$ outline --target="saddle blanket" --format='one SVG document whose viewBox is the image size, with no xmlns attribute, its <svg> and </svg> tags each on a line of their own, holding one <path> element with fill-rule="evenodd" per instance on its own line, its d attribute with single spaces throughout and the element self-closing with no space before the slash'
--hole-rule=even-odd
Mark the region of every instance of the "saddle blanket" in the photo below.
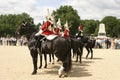
<svg viewBox="0 0 120 80">
<path fill-rule="evenodd" d="M 46 37 L 48 40 L 52 40 L 58 36 L 59 35 L 50 35 Z"/>
</svg>

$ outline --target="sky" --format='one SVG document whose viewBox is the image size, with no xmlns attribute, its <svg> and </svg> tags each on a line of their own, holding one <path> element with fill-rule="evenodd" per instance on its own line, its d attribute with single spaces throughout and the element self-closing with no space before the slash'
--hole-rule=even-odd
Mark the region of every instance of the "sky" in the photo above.
<svg viewBox="0 0 120 80">
<path fill-rule="evenodd" d="M 34 20 L 35 24 L 36 24 L 45 20 L 45 16 L 47 15 L 47 10 L 48 8 L 51 14 L 52 12 L 52 11 L 60 8 L 60 6 L 69 5 L 73 7 L 73 9 L 74 9 L 78 11 L 78 15 L 79 15 L 81 19 L 89 19 L 100 20 L 104 18 L 106 16 L 114 16 L 118 18 L 119 20 L 120 18 L 120 0 L 0 0 L 0 15 L 3 14 L 1 15 L 8 14 L 20 14 L 24 12 L 28 13 L 33 19 L 34 17 Z"/>
</svg>

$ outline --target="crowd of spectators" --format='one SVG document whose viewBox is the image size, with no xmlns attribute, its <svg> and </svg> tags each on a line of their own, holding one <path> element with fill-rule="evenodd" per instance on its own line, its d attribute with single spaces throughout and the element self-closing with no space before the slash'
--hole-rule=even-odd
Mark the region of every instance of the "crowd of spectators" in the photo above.
<svg viewBox="0 0 120 80">
<path fill-rule="evenodd" d="M 15 46 L 20 46 L 27 45 L 27 39 L 26 38 L 22 36 L 23 37 L 18 38 L 14 37 L 0 37 L 0 45 Z"/>
<path fill-rule="evenodd" d="M 115 49 L 120 49 L 120 38 L 96 38 L 96 43 L 95 48 L 103 48 L 110 49 L 108 48 Z"/>
<path fill-rule="evenodd" d="M 95 38 L 96 40 L 95 48 L 103 48 L 110 49 L 108 48 L 115 49 L 120 49 L 120 38 Z M 27 45 L 27 41 L 28 42 L 26 38 L 26 37 L 23 36 L 19 38 L 11 37 L 0 37 L 0 45 L 14 46 L 20 46 Z"/>
</svg>

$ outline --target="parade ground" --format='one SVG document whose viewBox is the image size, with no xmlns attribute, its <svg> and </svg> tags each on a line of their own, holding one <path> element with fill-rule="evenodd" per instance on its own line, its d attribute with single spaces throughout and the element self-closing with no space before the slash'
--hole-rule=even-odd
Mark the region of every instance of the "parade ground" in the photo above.
<svg viewBox="0 0 120 80">
<path fill-rule="evenodd" d="M 55 59 L 55 63 L 54 65 L 52 64 L 48 64 L 48 68 L 46 68 L 46 69 L 42 67 L 42 69 L 38 69 L 36 75 L 31 75 L 31 74 L 33 70 L 33 65 L 31 56 L 27 47 L 28 46 L 0 46 L 0 80 L 120 80 L 120 50 L 110 49 L 94 49 L 94 58 L 92 59 L 85 59 L 85 56 L 87 52 L 84 48 L 84 51 L 82 59 L 82 63 L 80 64 L 79 62 L 75 62 L 75 59 L 72 60 L 72 69 L 68 77 L 60 78 L 58 76 L 58 70 L 61 64 L 61 63 L 56 61 L 58 59 Z M 39 57 L 38 59 L 38 67 L 39 65 Z M 43 65 L 44 67 L 44 64 Z"/>
</svg>

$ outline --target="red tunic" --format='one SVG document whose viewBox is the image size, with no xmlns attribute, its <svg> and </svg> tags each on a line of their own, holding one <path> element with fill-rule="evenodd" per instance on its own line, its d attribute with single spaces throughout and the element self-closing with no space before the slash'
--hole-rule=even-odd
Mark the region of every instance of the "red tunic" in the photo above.
<svg viewBox="0 0 120 80">
<path fill-rule="evenodd" d="M 44 35 L 50 35 L 54 34 L 53 31 L 46 30 L 41 33 Z"/>
<path fill-rule="evenodd" d="M 83 28 L 81 24 L 78 28 L 79 31 L 83 31 Z"/>
<path fill-rule="evenodd" d="M 46 21 L 43 25 L 42 27 L 42 31 L 44 32 L 40 33 L 44 35 L 49 35 L 54 34 L 53 31 L 48 30 L 48 28 L 51 24 L 50 21 Z"/>
<path fill-rule="evenodd" d="M 69 38 L 69 30 L 67 29 L 64 30 L 64 35 L 62 35 L 66 38 Z"/>
<path fill-rule="evenodd" d="M 58 27 L 56 27 L 56 29 L 55 34 L 61 36 L 60 32 L 60 28 Z"/>
<path fill-rule="evenodd" d="M 42 29 L 44 31 L 48 29 L 48 27 L 52 24 L 48 21 L 47 21 L 43 24 Z"/>
</svg>

